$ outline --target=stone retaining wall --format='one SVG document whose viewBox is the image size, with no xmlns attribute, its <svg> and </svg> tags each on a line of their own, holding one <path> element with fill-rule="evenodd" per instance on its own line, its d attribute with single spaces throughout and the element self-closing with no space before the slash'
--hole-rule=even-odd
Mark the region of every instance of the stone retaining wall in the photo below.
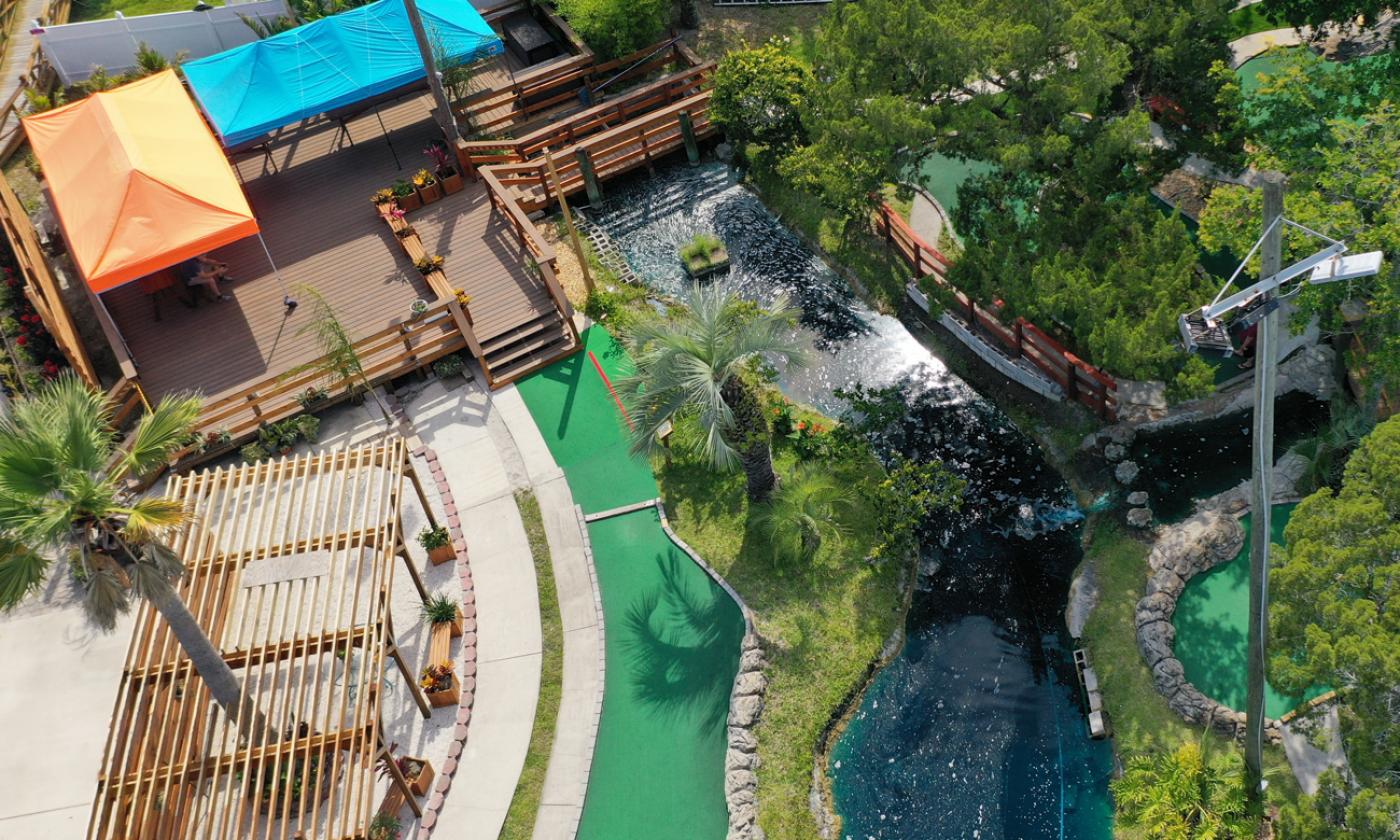
<svg viewBox="0 0 1400 840">
<path fill-rule="evenodd" d="M 1228 737 L 1244 737 L 1245 715 L 1207 696 L 1186 680 L 1182 664 L 1174 655 L 1175 630 L 1172 619 L 1178 599 L 1188 581 L 1196 575 L 1235 558 L 1243 546 L 1245 534 L 1237 516 L 1207 508 L 1177 525 L 1163 528 L 1148 558 L 1150 573 L 1145 595 L 1136 605 L 1135 624 L 1140 652 L 1152 675 L 1155 687 L 1167 700 L 1170 708 L 1190 723 L 1200 725 L 1209 723 L 1214 730 Z M 1279 743 L 1283 734 L 1278 720 L 1265 720 L 1265 735 L 1272 743 Z"/>
</svg>

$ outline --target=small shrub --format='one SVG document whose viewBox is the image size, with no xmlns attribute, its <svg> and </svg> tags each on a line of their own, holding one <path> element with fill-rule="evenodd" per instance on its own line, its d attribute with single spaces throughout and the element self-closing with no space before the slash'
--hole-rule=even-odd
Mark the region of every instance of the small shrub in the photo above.
<svg viewBox="0 0 1400 840">
<path fill-rule="evenodd" d="M 1214 378 L 1214 369 L 1199 356 L 1190 355 L 1176 376 L 1168 383 L 1166 394 L 1168 402 L 1174 404 L 1207 396 L 1215 391 Z"/>
<path fill-rule="evenodd" d="M 424 667 L 420 677 L 420 685 L 426 693 L 434 693 L 449 690 L 452 683 L 453 669 L 451 661 L 438 664 L 431 664 Z"/>
<path fill-rule="evenodd" d="M 437 548 L 447 545 L 449 541 L 449 537 L 447 529 L 442 526 L 433 527 L 429 526 L 425 526 L 420 532 L 418 536 L 418 541 L 423 548 L 430 551 Z"/>
<path fill-rule="evenodd" d="M 459 354 L 453 354 L 443 357 L 434 362 L 432 366 L 433 373 L 440 379 L 451 377 L 461 373 L 465 364 L 462 358 Z"/>
<path fill-rule="evenodd" d="M 558 9 L 576 32 L 602 60 L 606 61 L 627 55 L 653 43 L 662 35 L 669 22 L 671 7 L 671 0 L 559 0 Z"/>
<path fill-rule="evenodd" d="M 712 266 L 712 254 L 724 248 L 723 242 L 711 234 L 699 233 L 691 241 L 680 250 L 680 258 L 694 269 L 703 269 Z"/>
<path fill-rule="evenodd" d="M 835 519 L 837 511 L 850 506 L 847 490 L 841 486 L 827 473 L 811 469 L 802 469 L 781 484 L 767 503 L 754 509 L 752 522 L 767 544 L 774 561 L 797 560 L 807 564 L 813 561 L 824 542 L 838 542 L 847 530 Z"/>
<path fill-rule="evenodd" d="M 318 438 L 320 423 L 320 419 L 314 415 L 310 414 L 302 414 L 295 418 L 294 424 L 297 431 L 306 441 L 314 443 Z"/>
<path fill-rule="evenodd" d="M 327 389 L 323 387 L 309 387 L 298 394 L 296 398 L 303 410 L 308 410 L 325 402 L 330 397 Z"/>
<path fill-rule="evenodd" d="M 245 463 L 252 464 L 264 459 L 268 456 L 268 452 L 260 443 L 249 443 L 240 448 L 240 456 Z"/>
<path fill-rule="evenodd" d="M 414 264 L 416 269 L 422 274 L 426 276 L 436 270 L 441 269 L 445 261 L 443 256 L 439 255 L 426 255 L 417 259 Z"/>
<path fill-rule="evenodd" d="M 414 192 L 414 185 L 402 179 L 398 179 L 393 182 L 390 188 L 392 196 L 397 197 L 404 197 L 410 195 Z"/>
<path fill-rule="evenodd" d="M 413 177 L 413 183 L 415 187 L 424 188 L 432 185 L 436 183 L 436 177 L 426 168 L 417 171 Z"/>
<path fill-rule="evenodd" d="M 423 618 L 430 624 L 450 623 L 456 619 L 458 608 L 456 602 L 444 595 L 438 595 L 423 603 Z"/>
<path fill-rule="evenodd" d="M 377 205 L 391 202 L 397 194 L 394 188 L 382 188 L 372 193 L 372 203 Z"/>
<path fill-rule="evenodd" d="M 378 813 L 371 822 L 368 831 L 368 840 L 398 840 L 401 827 L 399 819 L 393 815 L 385 813 Z"/>
</svg>

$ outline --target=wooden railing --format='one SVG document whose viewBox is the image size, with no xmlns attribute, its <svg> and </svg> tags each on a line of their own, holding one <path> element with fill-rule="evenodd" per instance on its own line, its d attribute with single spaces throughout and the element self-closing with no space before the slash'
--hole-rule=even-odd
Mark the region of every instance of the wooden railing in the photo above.
<svg viewBox="0 0 1400 840">
<path fill-rule="evenodd" d="M 581 149 L 587 152 L 596 175 L 600 180 L 651 162 L 684 145 L 680 115 L 688 113 L 697 140 L 715 133 L 709 117 L 710 91 L 704 91 L 647 116 L 597 134 L 571 146 L 558 150 L 555 160 L 559 189 L 569 195 L 585 189 L 585 179 L 578 153 Z M 488 169 L 501 185 L 515 195 L 521 209 L 527 213 L 544 208 L 556 200 L 555 187 L 544 160 L 534 159 L 524 162 L 494 166 Z"/>
<path fill-rule="evenodd" d="M 977 303 L 967 294 L 947 282 L 947 271 L 951 266 L 949 259 L 918 236 L 903 218 L 883 201 L 876 215 L 878 229 L 890 245 L 910 266 L 917 280 L 931 277 L 950 301 L 950 308 L 973 329 L 991 338 L 1010 359 L 1025 358 L 1062 389 L 1067 399 L 1085 405 L 1106 422 L 1116 422 L 1116 381 L 1104 371 L 1085 362 L 1033 323 L 1019 317 L 1008 326 L 998 318 L 999 305 L 989 309 Z"/>
<path fill-rule="evenodd" d="M 413 371 L 443 356 L 466 348 L 466 340 L 455 323 L 447 301 L 437 301 L 421 316 L 402 321 L 354 342 L 354 349 L 364 369 L 366 379 L 374 383 Z M 284 374 L 270 376 L 237 392 L 206 403 L 201 412 L 197 427 L 203 434 L 227 430 L 234 446 L 255 435 L 262 424 L 273 422 L 304 411 L 296 397 L 309 388 L 326 385 L 324 374 L 314 369 L 290 375 Z M 336 388 L 339 392 L 333 399 L 345 398 L 344 388 Z"/>
<path fill-rule="evenodd" d="M 25 67 L 20 76 L 18 85 L 0 108 L 0 164 L 5 163 L 26 140 L 19 118 L 23 114 L 27 101 L 24 93 L 26 89 L 32 89 L 50 95 L 59 85 L 57 74 L 44 58 L 38 40 L 34 39 Z M 37 19 L 40 26 L 53 26 L 67 23 L 71 13 L 72 0 L 47 0 Z M 12 46 L 7 42 L 6 51 Z M 10 32 L 8 27 L 3 31 Z"/>
<path fill-rule="evenodd" d="M 616 85 L 646 76 L 668 66 L 691 67 L 700 63 L 695 54 L 675 39 L 666 39 L 622 58 L 599 63 L 591 52 L 556 61 L 534 71 L 521 74 L 505 87 L 476 93 L 454 104 L 454 113 L 468 124 L 473 132 L 480 134 L 503 134 L 518 126 L 526 125 L 549 111 L 575 101 L 582 102 L 579 92 L 586 89 L 588 97 L 594 97 L 597 86 L 605 84 Z"/>
<path fill-rule="evenodd" d="M 543 237 L 537 228 L 502 184 L 491 169 L 483 169 L 480 173 L 495 211 L 500 213 L 513 230 L 524 254 L 533 261 L 538 268 L 556 306 L 572 330 L 572 318 L 574 311 L 557 277 L 557 258 L 554 248 Z"/>
<path fill-rule="evenodd" d="M 706 63 L 676 72 L 651 83 L 638 87 L 604 103 L 555 121 L 548 125 L 514 140 L 498 141 L 468 141 L 461 146 L 476 167 L 523 162 L 538 155 L 547 147 L 557 149 L 625 123 L 631 119 L 708 89 L 713 75 L 714 63 Z"/>
</svg>

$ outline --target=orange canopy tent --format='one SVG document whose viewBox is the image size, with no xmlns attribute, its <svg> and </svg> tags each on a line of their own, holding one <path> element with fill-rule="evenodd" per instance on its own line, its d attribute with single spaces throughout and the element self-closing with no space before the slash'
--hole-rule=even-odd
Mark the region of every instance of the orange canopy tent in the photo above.
<svg viewBox="0 0 1400 840">
<path fill-rule="evenodd" d="M 226 157 L 173 71 L 167 70 L 60 108 L 25 117 L 22 122 L 49 185 L 50 195 L 73 257 L 93 292 L 102 292 L 258 232 L 259 227 Z"/>
</svg>

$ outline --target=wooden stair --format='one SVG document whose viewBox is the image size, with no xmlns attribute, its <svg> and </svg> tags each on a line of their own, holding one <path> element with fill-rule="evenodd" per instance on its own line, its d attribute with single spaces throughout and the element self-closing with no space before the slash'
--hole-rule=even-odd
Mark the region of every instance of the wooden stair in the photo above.
<svg viewBox="0 0 1400 840">
<path fill-rule="evenodd" d="M 581 345 L 570 324 L 555 310 L 540 315 L 481 342 L 483 364 L 493 387 L 509 382 L 580 349 Z"/>
</svg>

